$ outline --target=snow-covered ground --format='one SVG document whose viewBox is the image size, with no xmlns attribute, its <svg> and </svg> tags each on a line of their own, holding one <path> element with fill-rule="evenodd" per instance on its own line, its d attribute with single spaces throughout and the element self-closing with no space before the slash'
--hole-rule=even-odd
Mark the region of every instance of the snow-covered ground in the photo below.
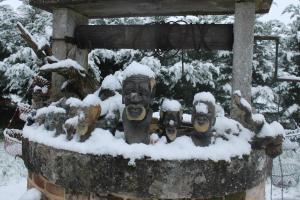
<svg viewBox="0 0 300 200">
<path fill-rule="evenodd" d="M 266 184 L 266 200 L 281 200 L 282 195 L 281 188 L 273 186 L 272 187 L 272 199 L 271 196 L 271 182 L 269 178 Z M 300 198 L 300 184 L 296 185 L 298 186 L 288 188 L 283 190 L 283 199 L 286 200 L 299 200 Z"/>
<path fill-rule="evenodd" d="M 0 200 L 17 200 L 26 192 L 27 188 L 26 189 L 27 181 L 27 171 L 24 165 L 22 160 L 19 158 L 15 158 L 7 154 L 4 150 L 3 142 L 1 140 L 0 142 Z"/>
</svg>

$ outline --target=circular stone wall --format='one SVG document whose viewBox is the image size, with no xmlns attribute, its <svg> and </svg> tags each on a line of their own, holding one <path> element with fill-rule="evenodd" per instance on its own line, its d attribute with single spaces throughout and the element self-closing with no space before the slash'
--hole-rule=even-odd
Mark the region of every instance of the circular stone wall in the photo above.
<svg viewBox="0 0 300 200">
<path fill-rule="evenodd" d="M 219 162 L 198 160 L 168 160 L 156 161 L 148 159 L 135 160 L 135 165 L 130 164 L 130 160 L 122 157 L 114 157 L 107 155 L 98 156 L 78 153 L 54 148 L 26 140 L 23 140 L 23 158 L 29 171 L 40 174 L 50 181 L 65 188 L 70 190 L 97 194 L 127 194 L 131 196 L 142 198 L 169 199 L 194 198 L 208 198 L 224 196 L 230 194 L 241 192 L 254 187 L 263 182 L 266 178 L 267 174 L 268 158 L 263 151 L 253 151 L 250 156 L 246 156 L 242 159 L 234 158 L 230 162 L 220 161 Z"/>
</svg>

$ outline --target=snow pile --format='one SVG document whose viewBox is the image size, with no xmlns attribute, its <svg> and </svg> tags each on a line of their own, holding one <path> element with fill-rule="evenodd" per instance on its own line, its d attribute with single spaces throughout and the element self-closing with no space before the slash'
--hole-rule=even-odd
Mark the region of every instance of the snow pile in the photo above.
<svg viewBox="0 0 300 200">
<path fill-rule="evenodd" d="M 191 123 L 191 114 L 189 114 L 183 113 L 182 118 L 182 122 L 189 123 Z M 156 119 L 160 119 L 160 113 L 158 112 L 153 112 L 153 113 L 152 117 Z"/>
<path fill-rule="evenodd" d="M 102 83 L 101 88 L 104 89 L 109 89 L 113 91 L 120 90 L 122 88 L 121 84 L 118 79 L 114 76 L 113 75 L 109 75 L 105 77 Z"/>
<path fill-rule="evenodd" d="M 300 31 L 297 31 L 297 38 L 299 44 L 300 42 Z"/>
<path fill-rule="evenodd" d="M 24 162 L 20 158 L 11 156 L 4 151 L 4 146 L 3 142 L 0 141 L 0 186 L 2 186 L 6 185 L 11 182 L 14 181 L 18 182 L 19 181 L 23 178 L 27 177 L 27 171 L 24 165 Z M 0 191 L 0 199 L 2 199 L 1 196 L 2 193 Z"/>
<path fill-rule="evenodd" d="M 36 115 L 36 117 L 38 117 L 42 115 L 45 115 L 49 113 L 61 113 L 65 114 L 66 112 L 66 110 L 62 108 L 50 105 L 51 106 L 41 108 L 37 110 Z"/>
<path fill-rule="evenodd" d="M 19 200 L 40 200 L 42 196 L 41 192 L 38 190 L 34 188 L 31 189 L 30 189 L 24 194 L 23 194 Z"/>
<path fill-rule="evenodd" d="M 123 78 L 125 79 L 131 76 L 136 75 L 141 75 L 148 76 L 150 78 L 155 78 L 155 74 L 148 66 L 140 64 L 134 61 L 128 66 L 126 68 L 123 72 Z"/>
<path fill-rule="evenodd" d="M 126 105 L 122 104 L 122 97 L 119 93 L 115 92 L 117 93 L 113 96 L 103 101 L 102 100 L 100 104 L 101 106 L 101 116 L 109 114 L 113 114 L 113 110 L 114 111 L 118 110 L 120 114 L 121 117 L 122 115 L 122 113 L 125 106 Z"/>
<path fill-rule="evenodd" d="M 221 117 L 225 116 L 225 112 L 222 106 L 218 103 L 216 105 L 216 115 L 217 117 Z"/>
<path fill-rule="evenodd" d="M 213 125 L 213 130 L 215 131 L 217 135 L 221 135 L 227 137 L 236 136 L 243 137 L 245 141 L 250 141 L 251 139 L 254 135 L 254 133 L 249 130 L 245 128 L 238 122 L 232 119 L 225 117 L 216 117 L 216 121 L 214 127 Z"/>
<path fill-rule="evenodd" d="M 197 105 L 196 103 L 196 112 L 199 113 L 207 114 L 208 112 L 208 108 L 206 104 L 202 103 L 198 103 Z"/>
<path fill-rule="evenodd" d="M 252 114 L 252 118 L 255 122 L 260 123 L 266 122 L 265 121 L 265 117 L 261 114 Z"/>
<path fill-rule="evenodd" d="M 173 100 L 165 98 L 162 103 L 161 109 L 163 110 L 161 111 L 172 111 L 177 112 L 181 110 L 181 103 L 180 105 L 179 101 L 175 100 Z"/>
<path fill-rule="evenodd" d="M 199 92 L 201 93 L 197 93 L 194 97 L 194 99 L 193 104 L 194 104 L 200 101 L 209 102 L 211 102 L 215 107 L 216 101 L 213 95 L 209 92 Z"/>
<path fill-rule="evenodd" d="M 75 117 L 70 118 L 65 121 L 65 124 L 68 125 L 73 126 L 74 127 L 78 125 L 79 121 L 79 116 L 75 116 Z"/>
<path fill-rule="evenodd" d="M 91 94 L 87 95 L 81 102 L 81 100 L 77 98 L 71 97 L 66 101 L 66 105 L 69 105 L 71 107 L 85 107 L 101 105 L 101 101 L 99 97 L 95 94 Z"/>
<path fill-rule="evenodd" d="M 191 123 L 191 115 L 189 114 L 183 114 L 183 117 L 182 121 L 187 123 Z"/>
<path fill-rule="evenodd" d="M 68 68 L 72 68 L 78 72 L 81 76 L 85 77 L 85 72 L 86 70 L 77 62 L 71 59 L 65 59 L 67 60 L 62 60 L 56 63 L 51 64 L 47 64 L 41 67 L 40 70 L 46 70 L 59 69 Z"/>
<path fill-rule="evenodd" d="M 86 107 L 92 106 L 96 106 L 101 104 L 101 101 L 99 97 L 94 94 L 90 94 L 88 95 L 84 98 L 82 102 L 82 106 L 88 106 Z"/>
<path fill-rule="evenodd" d="M 249 143 L 254 134 L 241 126 L 238 122 L 225 117 L 218 118 L 215 127 L 219 135 L 226 135 L 227 141 L 221 138 L 217 138 L 214 144 L 207 147 L 199 147 L 195 146 L 190 137 L 186 136 L 178 137 L 173 143 L 167 144 L 163 142 L 158 142 L 154 145 L 136 144 L 128 145 L 122 137 L 114 137 L 109 131 L 97 128 L 93 131 L 91 137 L 83 143 L 79 142 L 78 138 L 74 138 L 70 141 L 66 141 L 66 135 L 60 135 L 57 137 L 53 137 L 55 131 L 46 131 L 43 126 L 34 125 L 32 126 L 25 126 L 23 130 L 25 137 L 32 141 L 44 144 L 55 148 L 73 151 L 85 154 L 121 156 L 132 160 L 144 158 L 146 156 L 153 160 L 185 160 L 189 159 L 210 160 L 218 161 L 219 160 L 225 160 L 229 161 L 232 157 L 240 157 L 250 154 L 251 150 L 251 146 Z M 227 134 L 225 130 L 232 130 L 232 132 L 237 134 Z"/>
<path fill-rule="evenodd" d="M 281 124 L 275 121 L 270 124 L 269 124 L 265 121 L 264 120 L 264 124 L 261 130 L 258 134 L 257 136 L 262 138 L 265 137 L 275 137 L 281 135 L 282 135 L 286 132 L 285 131 Z"/>
<path fill-rule="evenodd" d="M 80 107 L 82 105 L 82 101 L 80 99 L 72 97 L 71 97 L 67 99 L 66 104 L 67 105 L 69 105 L 71 107 Z"/>
</svg>

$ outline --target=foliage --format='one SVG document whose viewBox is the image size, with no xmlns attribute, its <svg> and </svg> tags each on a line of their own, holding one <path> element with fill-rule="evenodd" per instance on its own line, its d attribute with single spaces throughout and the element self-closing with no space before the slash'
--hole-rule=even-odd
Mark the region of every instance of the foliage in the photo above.
<svg viewBox="0 0 300 200">
<path fill-rule="evenodd" d="M 224 51 L 204 51 L 192 50 L 160 52 L 155 52 L 124 49 L 116 50 L 95 49 L 89 53 L 89 69 L 97 80 L 102 81 L 108 74 L 114 74 L 121 81 L 120 71 L 127 67 L 133 60 L 150 66 L 157 75 L 156 109 L 163 97 L 179 99 L 187 111 L 189 111 L 194 93 L 201 91 L 209 91 L 213 93 L 228 113 L 231 104 L 230 97 L 231 92 L 232 52 Z M 2 93 L 24 94 L 26 87 L 40 64 L 33 52 L 27 48 L 16 30 L 15 24 L 18 20 L 32 33 L 37 40 L 49 40 L 51 35 L 51 28 L 52 16 L 48 13 L 25 4 L 15 11 L 8 6 L 0 5 L 0 18 L 1 22 L 0 27 L 0 76 L 1 80 L 0 87 Z M 275 43 L 271 41 L 256 41 L 254 47 L 253 76 L 252 102 L 257 111 L 273 117 L 277 115 L 281 116 L 283 122 L 294 118 L 299 124 L 300 119 L 299 115 L 300 89 L 300 83 L 274 82 L 275 66 Z M 299 66 L 300 62 L 300 45 L 297 37 L 300 33 L 300 5 L 293 4 L 287 7 L 284 12 L 291 14 L 292 20 L 291 24 L 286 25 L 276 20 L 265 22 L 256 21 L 255 30 L 255 35 L 271 35 L 280 36 L 279 67 L 279 76 L 288 75 L 300 76 Z M 90 24 L 137 24 L 170 23 L 188 24 L 193 23 L 233 23 L 233 17 L 223 16 L 187 16 L 183 17 L 152 17 L 96 19 L 90 21 Z"/>
</svg>

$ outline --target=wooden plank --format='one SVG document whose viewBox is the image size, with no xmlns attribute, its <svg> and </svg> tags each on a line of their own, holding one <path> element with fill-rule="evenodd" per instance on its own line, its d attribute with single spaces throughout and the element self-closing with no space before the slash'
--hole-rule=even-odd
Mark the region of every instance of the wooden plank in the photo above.
<svg viewBox="0 0 300 200">
<path fill-rule="evenodd" d="M 29 0 L 30 4 L 37 7 L 51 12 L 55 9 L 60 8 L 70 8 L 77 12 L 90 18 L 115 17 L 151 16 L 167 16 L 190 15 L 208 15 L 215 14 L 219 15 L 224 14 L 234 14 L 236 0 Z M 272 0 L 253 0 L 256 4 L 256 13 L 260 13 L 260 14 L 269 12 L 270 7 L 272 3 Z"/>
<path fill-rule="evenodd" d="M 88 25 L 78 26 L 75 31 L 75 38 L 77 45 L 81 48 L 85 48 L 92 49 L 96 48 L 117 49 L 160 49 L 164 50 L 177 49 L 194 49 L 217 50 L 232 50 L 233 42 L 233 24 L 198 24 L 190 25 L 168 24 L 153 24 L 151 25 L 102 25 L 94 26 Z"/>
<path fill-rule="evenodd" d="M 257 40 L 270 40 L 279 41 L 280 39 L 280 37 L 276 36 L 266 36 L 262 35 L 261 37 L 261 35 L 258 35 L 254 36 L 254 38 L 255 42 Z"/>
</svg>

